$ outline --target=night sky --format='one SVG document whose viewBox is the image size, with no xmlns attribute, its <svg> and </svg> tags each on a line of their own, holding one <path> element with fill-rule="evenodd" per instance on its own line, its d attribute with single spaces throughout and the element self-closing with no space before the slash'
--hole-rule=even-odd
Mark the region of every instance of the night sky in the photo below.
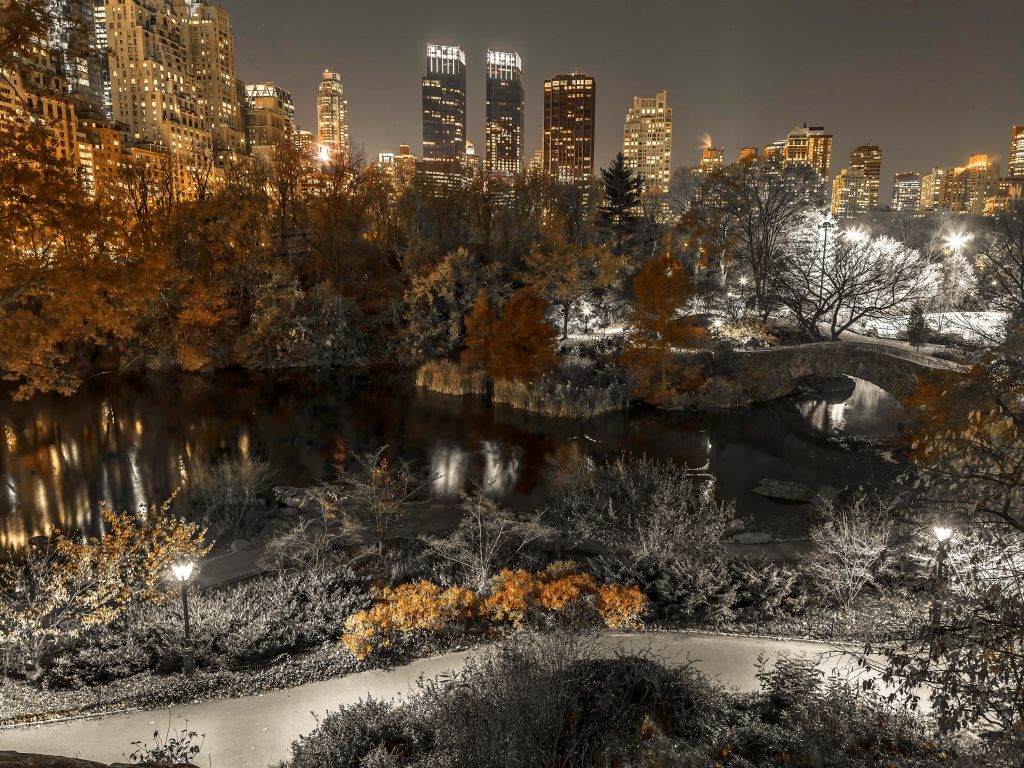
<svg viewBox="0 0 1024 768">
<path fill-rule="evenodd" d="M 822 125 L 834 135 L 833 174 L 844 166 L 853 145 L 876 142 L 883 148 L 882 195 L 887 201 L 893 172 L 963 164 L 974 151 L 997 154 L 1004 170 L 1011 126 L 1024 120 L 1024 0 L 869 1 L 863 0 L 709 0 L 699 3 L 684 1 L 524 0 L 460 2 L 437 0 L 388 0 L 349 2 L 318 0 L 218 0 L 231 14 L 235 33 L 237 73 L 246 82 L 273 80 L 294 94 L 299 125 L 315 130 L 315 90 L 324 67 L 340 72 L 349 103 L 352 144 L 370 159 L 405 142 L 420 155 L 420 84 L 427 42 L 459 44 L 467 54 L 469 138 L 483 151 L 484 57 L 488 48 L 520 51 L 526 90 L 526 159 L 540 144 L 543 79 L 577 68 L 597 77 L 597 161 L 602 166 L 621 148 L 623 116 L 633 97 L 667 89 L 674 120 L 673 166 L 695 164 L 707 133 L 731 161 L 740 145 L 762 146 L 800 124 Z"/>
</svg>

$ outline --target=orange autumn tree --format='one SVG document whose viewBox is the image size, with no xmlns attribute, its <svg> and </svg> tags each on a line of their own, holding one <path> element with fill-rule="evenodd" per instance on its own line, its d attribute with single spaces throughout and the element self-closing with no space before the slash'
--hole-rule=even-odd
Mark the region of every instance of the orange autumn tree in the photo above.
<svg viewBox="0 0 1024 768">
<path fill-rule="evenodd" d="M 512 380 L 533 381 L 555 370 L 558 361 L 555 348 L 556 332 L 545 318 L 548 307 L 547 302 L 531 287 L 524 287 L 514 292 L 506 303 L 501 319 L 495 323 L 490 359 L 489 372 L 492 378 Z"/>
<path fill-rule="evenodd" d="M 205 530 L 169 513 L 172 498 L 159 507 L 155 505 L 138 516 L 128 513 L 117 513 L 103 505 L 100 511 L 108 532 L 101 538 L 80 539 L 55 530 L 42 547 L 33 547 L 20 562 L 5 562 L 0 568 L 0 644 L 10 644 L 21 649 L 33 662 L 38 673 L 43 653 L 62 639 L 75 636 L 88 627 L 109 623 L 132 604 L 161 602 L 167 594 L 160 586 L 177 558 L 199 559 L 209 552 L 210 546 L 205 543 Z"/>
<path fill-rule="evenodd" d="M 465 319 L 465 330 L 466 346 L 461 355 L 460 361 L 462 366 L 469 369 L 488 369 L 490 365 L 496 320 L 496 316 L 489 300 L 486 288 L 481 288 L 473 304 L 472 311 Z"/>
<path fill-rule="evenodd" d="M 683 314 L 695 291 L 688 271 L 667 247 L 661 256 L 649 261 L 633 280 L 634 298 L 627 310 L 624 348 L 620 361 L 635 379 L 637 395 L 651 402 L 658 403 L 669 400 L 681 385 L 692 385 L 696 376 L 681 357 L 681 352 L 701 347 L 707 333 L 692 318 Z"/>
</svg>

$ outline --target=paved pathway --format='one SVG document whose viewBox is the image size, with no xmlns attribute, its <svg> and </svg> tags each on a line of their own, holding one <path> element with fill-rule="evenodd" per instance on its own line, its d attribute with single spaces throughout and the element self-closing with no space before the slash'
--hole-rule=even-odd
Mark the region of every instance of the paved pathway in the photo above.
<svg viewBox="0 0 1024 768">
<path fill-rule="evenodd" d="M 315 728 L 316 716 L 371 694 L 377 698 L 389 698 L 406 693 L 420 675 L 428 678 L 459 668 L 469 653 L 456 653 L 424 659 L 387 671 L 375 670 L 262 695 L 212 701 L 165 710 L 140 712 L 0 731 L 0 750 L 58 754 L 108 762 L 122 759 L 132 741 L 149 739 L 155 729 L 165 730 L 170 715 L 172 728 L 181 728 L 187 719 L 189 728 L 208 735 L 198 764 L 215 768 L 263 768 L 288 757 L 291 741 Z M 668 661 L 693 660 L 697 668 L 729 687 L 741 690 L 757 690 L 756 661 L 760 654 L 771 660 L 784 653 L 815 658 L 822 669 L 856 675 L 854 662 L 836 646 L 816 643 L 753 638 L 663 632 L 603 635 L 598 642 L 607 647 L 636 651 L 647 649 Z"/>
</svg>

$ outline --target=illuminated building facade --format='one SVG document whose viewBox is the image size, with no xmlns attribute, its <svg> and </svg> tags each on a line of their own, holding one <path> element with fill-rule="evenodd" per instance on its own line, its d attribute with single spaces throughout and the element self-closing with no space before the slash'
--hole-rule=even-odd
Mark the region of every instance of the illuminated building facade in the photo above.
<svg viewBox="0 0 1024 768">
<path fill-rule="evenodd" d="M 398 153 L 380 153 L 378 157 L 378 165 L 391 179 L 397 190 L 401 191 L 410 185 L 415 177 L 417 166 L 417 157 L 411 153 L 409 145 L 401 143 Z"/>
<path fill-rule="evenodd" d="M 948 172 L 944 169 L 934 167 L 929 174 L 924 175 L 921 179 L 920 201 L 918 210 L 922 212 L 932 212 L 940 210 L 943 196 L 943 188 L 947 185 Z"/>
<path fill-rule="evenodd" d="M 485 168 L 488 175 L 502 174 L 507 175 L 521 173 L 523 168 L 524 136 L 524 112 L 525 98 L 522 80 L 522 63 L 518 52 L 505 52 L 488 50 L 486 56 L 486 147 Z"/>
<path fill-rule="evenodd" d="M 753 162 L 758 159 L 760 152 L 758 148 L 753 146 L 743 147 L 738 150 L 737 157 L 737 163 L 743 163 Z"/>
<path fill-rule="evenodd" d="M 245 85 L 246 98 L 245 117 L 246 136 L 250 152 L 257 157 L 267 158 L 278 144 L 292 140 L 294 129 L 294 106 L 291 94 L 273 83 L 256 83 Z"/>
<path fill-rule="evenodd" d="M 801 165 L 809 167 L 816 171 L 822 180 L 826 180 L 830 177 L 832 142 L 834 136 L 825 133 L 823 127 L 816 126 L 809 127 L 805 124 L 801 127 L 794 128 L 786 138 L 784 158 L 783 162 L 787 166 L 796 166 Z"/>
<path fill-rule="evenodd" d="M 234 39 L 229 15 L 222 7 L 202 2 L 191 4 L 188 19 L 189 51 L 189 70 L 195 79 L 200 112 L 210 133 L 214 150 L 219 154 L 238 153 L 245 151 L 245 137 L 236 85 Z"/>
<path fill-rule="evenodd" d="M 702 173 L 708 173 L 723 168 L 724 164 L 724 148 L 719 147 L 707 146 L 702 150 L 700 169 Z"/>
<path fill-rule="evenodd" d="M 1024 178 L 1024 125 L 1016 125 L 1012 127 L 1011 142 L 1008 164 L 1008 176 L 1012 178 Z"/>
<path fill-rule="evenodd" d="M 466 144 L 466 64 L 464 52 L 457 46 L 427 44 L 427 71 L 422 80 L 423 152 L 423 161 L 460 161 L 465 154 Z"/>
<path fill-rule="evenodd" d="M 765 164 L 781 166 L 785 162 L 787 141 L 783 139 L 772 142 L 763 148 L 762 158 Z"/>
<path fill-rule="evenodd" d="M 546 80 L 544 85 L 543 152 L 543 170 L 558 180 L 568 182 L 588 181 L 593 177 L 596 100 L 596 83 L 594 78 L 583 73 L 576 72 Z"/>
<path fill-rule="evenodd" d="M 324 69 L 318 90 L 317 101 L 317 146 L 326 148 L 330 157 L 346 162 L 349 156 L 350 148 L 348 117 L 348 104 L 344 94 L 344 90 L 339 73 Z"/>
<path fill-rule="evenodd" d="M 949 170 L 946 174 L 946 182 L 941 189 L 940 205 L 942 209 L 961 214 L 981 215 L 986 212 L 990 198 L 998 196 L 999 190 L 999 164 L 995 159 L 985 154 L 970 155 L 967 165 Z"/>
<path fill-rule="evenodd" d="M 667 92 L 660 92 L 652 98 L 634 97 L 632 107 L 628 109 L 625 120 L 623 146 L 623 154 L 626 166 L 632 170 L 642 179 L 644 191 L 648 193 L 667 192 L 671 175 L 672 128 L 672 110 L 667 104 Z"/>
<path fill-rule="evenodd" d="M 849 168 L 853 171 L 862 171 L 865 181 L 857 201 L 858 212 L 866 212 L 875 210 L 879 207 L 880 175 L 882 153 L 878 145 L 865 144 L 858 146 L 851 152 Z"/>
<path fill-rule="evenodd" d="M 843 168 L 833 181 L 832 186 L 832 215 L 838 219 L 849 218 L 865 212 L 864 201 L 869 198 L 869 182 L 864 171 L 859 168 Z"/>
<path fill-rule="evenodd" d="M 919 210 L 921 202 L 922 182 L 920 174 L 915 172 L 902 172 L 894 175 L 891 207 L 894 211 L 905 212 L 915 212 Z"/>
<path fill-rule="evenodd" d="M 314 158 L 317 154 L 317 144 L 316 137 L 311 131 L 301 128 L 295 127 L 293 131 L 292 140 L 294 146 L 299 154 L 305 158 Z"/>
</svg>

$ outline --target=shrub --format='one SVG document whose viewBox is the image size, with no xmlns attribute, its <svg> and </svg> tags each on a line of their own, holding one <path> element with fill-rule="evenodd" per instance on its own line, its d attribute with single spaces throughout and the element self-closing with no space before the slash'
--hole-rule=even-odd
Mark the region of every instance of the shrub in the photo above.
<svg viewBox="0 0 1024 768">
<path fill-rule="evenodd" d="M 604 377 L 605 381 L 595 380 L 583 381 L 568 379 L 560 373 L 531 382 L 516 380 L 496 379 L 493 385 L 492 402 L 512 407 L 559 418 L 586 418 L 627 408 L 631 403 L 630 388 L 625 376 Z"/>
<path fill-rule="evenodd" d="M 503 569 L 492 581 L 488 593 L 480 595 L 462 587 L 442 588 L 426 580 L 377 590 L 373 607 L 355 614 L 347 620 L 341 642 L 359 660 L 379 652 L 392 653 L 397 648 L 408 649 L 411 641 L 423 641 L 452 634 L 456 629 L 506 624 L 517 628 L 548 625 L 560 619 L 578 619 L 600 621 L 610 628 L 638 627 L 645 607 L 644 597 L 637 588 L 621 585 L 600 586 L 590 574 L 580 573 L 569 563 L 556 563 L 541 572 Z"/>
<path fill-rule="evenodd" d="M 211 531 L 218 540 L 230 540 L 238 536 L 257 532 L 261 526 L 264 507 L 261 495 L 269 489 L 273 475 L 273 470 L 269 463 L 244 457 L 227 457 L 215 462 L 194 462 L 189 466 L 185 492 L 190 502 L 199 506 Z"/>
</svg>

